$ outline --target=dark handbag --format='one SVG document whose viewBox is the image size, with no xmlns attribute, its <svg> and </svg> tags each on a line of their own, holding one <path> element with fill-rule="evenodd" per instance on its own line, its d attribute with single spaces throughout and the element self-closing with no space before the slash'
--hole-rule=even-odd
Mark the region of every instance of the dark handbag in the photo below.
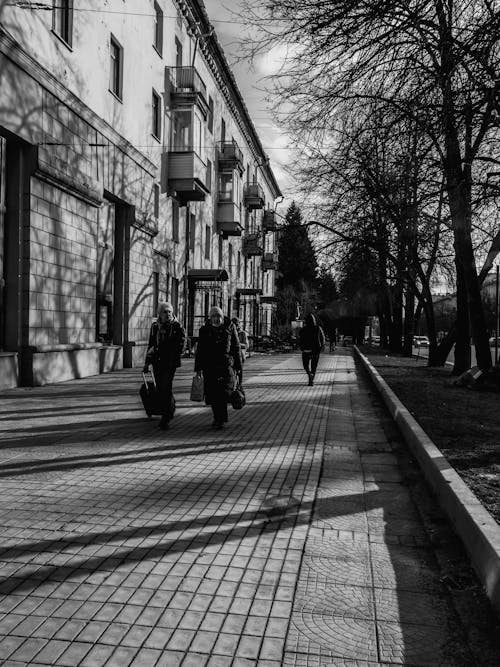
<svg viewBox="0 0 500 667">
<path fill-rule="evenodd" d="M 190 400 L 199 402 L 203 401 L 204 395 L 204 382 L 203 378 L 195 375 L 192 380 L 190 395 Z"/>
<path fill-rule="evenodd" d="M 238 410 L 242 409 L 246 403 L 246 397 L 245 392 L 242 385 L 238 385 L 232 392 L 230 398 L 230 402 L 234 410 Z"/>
</svg>

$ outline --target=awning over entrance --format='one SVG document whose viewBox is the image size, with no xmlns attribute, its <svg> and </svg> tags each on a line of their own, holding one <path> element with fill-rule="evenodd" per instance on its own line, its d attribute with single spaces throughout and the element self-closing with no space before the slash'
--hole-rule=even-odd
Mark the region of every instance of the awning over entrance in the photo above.
<svg viewBox="0 0 500 667">
<path fill-rule="evenodd" d="M 262 289 L 254 288 L 242 288 L 236 290 L 236 295 L 245 296 L 251 296 L 262 295 Z"/>
<path fill-rule="evenodd" d="M 189 269 L 188 274 L 189 280 L 196 282 L 213 282 L 228 281 L 228 273 L 223 269 Z"/>
</svg>

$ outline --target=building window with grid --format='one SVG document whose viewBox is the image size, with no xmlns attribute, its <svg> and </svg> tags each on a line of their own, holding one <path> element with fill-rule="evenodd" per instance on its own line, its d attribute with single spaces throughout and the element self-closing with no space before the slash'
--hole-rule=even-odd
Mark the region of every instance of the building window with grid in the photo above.
<svg viewBox="0 0 500 667">
<path fill-rule="evenodd" d="M 229 243 L 228 246 L 228 271 L 231 275 L 232 272 L 233 266 L 233 248 L 231 243 Z"/>
<path fill-rule="evenodd" d="M 68 46 L 72 46 L 73 14 L 73 0 L 53 0 L 53 23 L 52 27 L 55 34 L 63 40 Z"/>
<path fill-rule="evenodd" d="M 154 6 L 155 15 L 154 13 L 154 47 L 161 57 L 162 54 L 163 44 L 163 12 L 160 6 L 155 1 Z"/>
<path fill-rule="evenodd" d="M 161 137 L 161 99 L 159 94 L 153 89 L 152 94 L 152 133 L 155 139 L 160 141 Z"/>
<path fill-rule="evenodd" d="M 113 35 L 111 35 L 110 42 L 110 91 L 120 100 L 122 100 L 123 92 L 123 86 L 122 82 L 123 74 L 123 48 Z"/>
<path fill-rule="evenodd" d="M 209 225 L 206 225 L 205 230 L 205 259 L 210 260 L 211 242 L 211 229 Z"/>
</svg>

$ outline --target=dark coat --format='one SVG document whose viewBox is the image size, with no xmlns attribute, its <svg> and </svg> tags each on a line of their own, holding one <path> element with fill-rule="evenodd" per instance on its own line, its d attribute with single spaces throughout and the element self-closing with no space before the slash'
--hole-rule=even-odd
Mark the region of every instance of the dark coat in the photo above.
<svg viewBox="0 0 500 667">
<path fill-rule="evenodd" d="M 325 336 L 321 327 L 316 322 L 315 315 L 309 314 L 306 318 L 304 327 L 299 331 L 299 344 L 302 351 L 307 350 L 311 350 L 313 354 L 319 354 L 323 349 L 325 342 Z"/>
<path fill-rule="evenodd" d="M 234 388 L 235 376 L 235 371 L 241 371 L 241 349 L 236 329 L 234 325 L 228 318 L 224 318 L 223 324 L 219 327 L 213 327 L 209 322 L 200 328 L 194 367 L 195 372 L 203 371 L 207 388 L 207 379 L 210 386 L 213 380 L 217 380 L 229 393 Z"/>
<path fill-rule="evenodd" d="M 165 370 L 178 368 L 181 364 L 181 356 L 184 349 L 185 341 L 185 332 L 179 321 L 175 319 L 170 323 L 162 325 L 157 321 L 153 322 L 151 327 L 146 358 L 146 363 Z"/>
</svg>

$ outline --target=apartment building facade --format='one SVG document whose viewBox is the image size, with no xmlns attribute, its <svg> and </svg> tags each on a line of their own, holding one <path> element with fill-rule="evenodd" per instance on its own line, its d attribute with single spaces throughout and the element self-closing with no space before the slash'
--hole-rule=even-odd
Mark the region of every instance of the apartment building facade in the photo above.
<svg viewBox="0 0 500 667">
<path fill-rule="evenodd" d="M 256 337 L 270 332 L 275 305 L 276 239 L 276 206 L 281 194 L 261 143 L 201 0 L 89 0 L 74 5 L 71 0 L 48 1 L 44 3 L 0 3 L 0 387 L 43 384 L 143 364 L 148 331 L 159 301 L 169 299 L 193 342 L 212 305 L 220 305 L 228 316 L 239 316 L 248 332 Z"/>
</svg>

